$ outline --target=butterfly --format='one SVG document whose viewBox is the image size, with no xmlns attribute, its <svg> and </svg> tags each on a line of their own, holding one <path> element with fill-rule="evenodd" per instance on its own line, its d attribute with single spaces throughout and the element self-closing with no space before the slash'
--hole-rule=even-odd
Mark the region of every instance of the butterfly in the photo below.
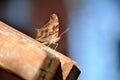
<svg viewBox="0 0 120 80">
<path fill-rule="evenodd" d="M 50 46 L 51 44 L 56 45 L 54 48 L 55 50 L 58 46 L 58 43 L 57 43 L 60 39 L 63 34 L 68 31 L 68 29 L 61 34 L 59 36 L 59 23 L 58 16 L 56 14 L 52 14 L 50 17 L 50 19 L 47 24 L 45 24 L 42 28 L 38 29 L 35 29 L 37 33 L 36 38 L 35 39 L 46 45 Z"/>
<path fill-rule="evenodd" d="M 55 50 L 57 48 L 58 44 L 57 42 L 60 40 L 59 33 L 59 23 L 58 18 L 56 14 L 52 14 L 50 17 L 50 19 L 47 24 L 46 23 L 43 27 L 39 29 L 35 29 L 37 33 L 36 38 L 35 39 L 46 45 L 50 46 L 51 44 L 55 44 L 56 45 Z"/>
</svg>

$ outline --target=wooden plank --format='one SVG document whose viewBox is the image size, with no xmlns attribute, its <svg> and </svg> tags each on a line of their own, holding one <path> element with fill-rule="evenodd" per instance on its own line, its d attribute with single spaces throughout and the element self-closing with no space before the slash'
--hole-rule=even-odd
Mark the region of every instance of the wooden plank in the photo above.
<svg viewBox="0 0 120 80">
<path fill-rule="evenodd" d="M 22 78 L 26 80 L 52 80 L 53 77 L 56 71 L 58 66 L 60 63 L 58 58 L 52 54 L 51 53 L 50 55 L 51 51 L 49 51 L 48 47 L 44 47 L 44 51 L 42 45 L 37 41 L 18 31 L 9 26 L 4 23 L 0 21 L 0 67 L 18 75 Z"/>
<path fill-rule="evenodd" d="M 56 51 L 50 48 L 45 48 L 48 46 L 42 45 L 41 44 L 41 48 L 45 50 L 46 51 L 50 51 L 52 55 L 53 54 L 57 56 L 58 57 L 59 57 L 61 64 L 60 64 L 55 76 L 54 75 L 54 80 L 77 80 L 77 79 L 81 72 L 78 66 L 77 67 L 77 63 L 69 58 L 63 55 L 63 54 Z"/>
</svg>

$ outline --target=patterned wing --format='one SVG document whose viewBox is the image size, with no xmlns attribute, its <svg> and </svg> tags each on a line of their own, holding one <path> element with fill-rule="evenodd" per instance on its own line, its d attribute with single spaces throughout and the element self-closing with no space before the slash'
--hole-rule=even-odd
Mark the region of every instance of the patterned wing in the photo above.
<svg viewBox="0 0 120 80">
<path fill-rule="evenodd" d="M 37 32 L 36 40 L 37 40 L 45 44 L 54 43 L 58 41 L 59 40 L 55 41 L 58 37 L 59 35 L 59 23 L 58 18 L 56 14 L 52 14 L 50 17 L 50 19 L 47 24 L 43 26 L 43 27 L 39 29 L 35 29 Z"/>
</svg>

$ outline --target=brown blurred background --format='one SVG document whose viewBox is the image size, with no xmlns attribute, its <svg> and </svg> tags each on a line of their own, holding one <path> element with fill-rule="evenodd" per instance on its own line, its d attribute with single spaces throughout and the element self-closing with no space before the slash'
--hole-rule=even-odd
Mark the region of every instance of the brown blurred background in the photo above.
<svg viewBox="0 0 120 80">
<path fill-rule="evenodd" d="M 60 24 L 60 33 L 61 33 L 65 30 L 67 29 L 67 13 L 66 8 L 62 0 L 1 0 L 0 3 L 0 20 L 22 32 L 26 34 L 31 37 L 35 38 L 36 33 L 34 29 L 35 28 L 39 28 L 43 26 L 45 24 L 46 24 L 49 19 L 49 16 L 54 13 L 56 13 L 58 15 Z M 67 38 L 66 34 L 68 33 L 64 34 L 59 42 L 59 47 L 58 45 L 57 51 L 61 52 L 62 54 L 67 55 L 67 43 L 66 36 Z M 0 70 L 0 79 L 3 80 L 20 80 L 17 77 L 13 76 L 6 72 L 1 69 Z"/>
</svg>

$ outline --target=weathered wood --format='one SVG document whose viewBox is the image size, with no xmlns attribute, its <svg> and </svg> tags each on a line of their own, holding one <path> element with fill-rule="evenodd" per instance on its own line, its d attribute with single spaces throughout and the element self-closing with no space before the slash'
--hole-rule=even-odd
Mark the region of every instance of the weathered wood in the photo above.
<svg viewBox="0 0 120 80">
<path fill-rule="evenodd" d="M 56 51 L 50 48 L 46 48 L 46 46 L 45 45 L 41 45 L 41 48 L 45 50 L 46 51 L 50 51 L 52 55 L 53 54 L 57 56 L 58 57 L 59 57 L 61 64 L 60 64 L 55 76 L 54 75 L 54 80 L 77 80 L 78 77 L 81 72 L 77 65 L 77 63 L 72 60 L 71 59 Z"/>
<path fill-rule="evenodd" d="M 78 77 L 80 73 L 80 71 L 77 65 L 74 61 L 60 53 L 42 44 L 35 40 L 20 32 L 3 23 L 4 22 L 0 22 L 0 67 L 11 71 L 25 79 L 30 80 L 44 80 L 43 78 L 47 78 L 45 80 L 77 80 Z M 59 61 L 57 58 L 59 58 L 61 64 L 59 64 Z M 59 66 L 59 68 L 57 70 L 58 64 Z M 54 75 L 54 79 L 53 77 Z"/>
<path fill-rule="evenodd" d="M 47 49 L 45 49 L 49 47 L 44 47 L 44 51 L 42 48 L 42 44 L 41 44 L 37 41 L 18 31 L 7 25 L 2 22 L 0 22 L 0 67 L 4 69 L 9 71 L 18 75 L 22 78 L 26 80 L 52 80 L 53 77 L 56 71 L 59 64 L 60 63 L 58 58 L 52 54 L 49 54 L 52 52 L 48 50 Z"/>
</svg>

